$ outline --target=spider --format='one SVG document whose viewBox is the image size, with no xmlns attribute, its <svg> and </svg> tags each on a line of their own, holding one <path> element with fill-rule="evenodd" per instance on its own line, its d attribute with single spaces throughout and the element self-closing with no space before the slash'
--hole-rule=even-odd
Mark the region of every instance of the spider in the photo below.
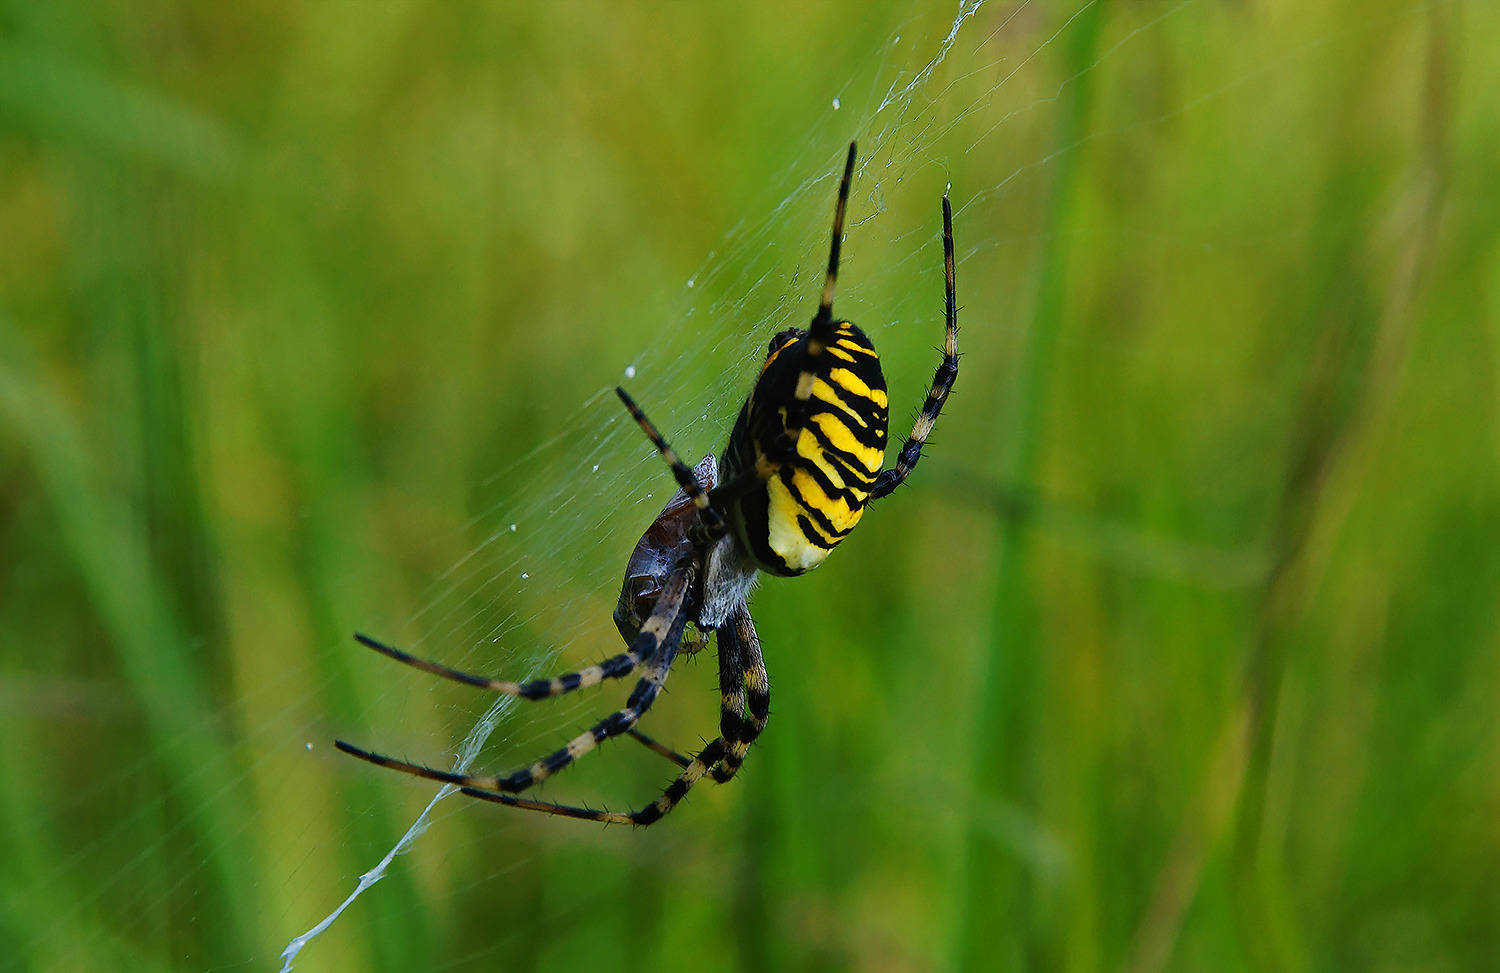
<svg viewBox="0 0 1500 973">
<path fill-rule="evenodd" d="M 862 329 L 832 316 L 845 215 L 857 150 L 851 141 L 837 197 L 828 267 L 820 302 L 807 330 L 791 328 L 772 337 L 760 375 L 740 411 L 723 453 L 688 469 L 628 393 L 617 387 L 619 398 L 671 469 L 680 489 L 642 536 L 630 558 L 614 617 L 628 650 L 578 672 L 522 683 L 475 675 L 416 657 L 361 634 L 358 642 L 405 664 L 460 683 L 531 700 L 549 698 L 643 671 L 625 706 L 551 754 L 504 777 L 452 773 L 374 753 L 337 740 L 339 750 L 379 766 L 459 787 L 467 796 L 516 808 L 600 822 L 646 826 L 661 820 L 705 775 L 722 784 L 733 778 L 767 722 L 770 698 L 767 674 L 747 599 L 758 571 L 789 578 L 816 568 L 859 521 L 868 502 L 891 494 L 912 472 L 958 373 L 952 217 L 948 196 L 942 198 L 946 329 L 941 364 L 893 469 L 883 469 L 889 404 L 878 356 Z M 681 772 L 654 803 L 625 813 L 566 805 L 519 796 L 610 739 L 628 735 L 676 763 Z M 640 733 L 635 727 L 659 694 L 679 652 L 695 653 L 712 633 L 717 636 L 721 697 L 719 736 L 689 758 Z M 699 634 L 683 644 L 689 623 Z"/>
</svg>

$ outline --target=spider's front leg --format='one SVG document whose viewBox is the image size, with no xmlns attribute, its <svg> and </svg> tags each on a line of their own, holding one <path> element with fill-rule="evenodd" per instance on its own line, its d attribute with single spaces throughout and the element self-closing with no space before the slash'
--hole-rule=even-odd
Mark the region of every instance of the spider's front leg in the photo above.
<svg viewBox="0 0 1500 973">
<path fill-rule="evenodd" d="M 922 450 L 954 385 L 958 372 L 957 336 L 958 332 L 955 280 L 955 254 L 953 238 L 951 204 L 946 194 L 942 201 L 945 289 L 945 338 L 942 358 L 909 437 L 898 455 L 896 467 L 881 472 L 871 491 L 871 499 L 878 499 L 888 495 L 904 482 L 920 460 Z"/>
</svg>

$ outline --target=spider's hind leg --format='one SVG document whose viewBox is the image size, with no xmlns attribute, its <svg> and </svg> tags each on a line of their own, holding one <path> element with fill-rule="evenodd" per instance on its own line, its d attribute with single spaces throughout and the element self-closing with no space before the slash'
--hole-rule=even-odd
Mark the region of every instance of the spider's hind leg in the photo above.
<svg viewBox="0 0 1500 973">
<path fill-rule="evenodd" d="M 512 794 L 525 790 L 566 767 L 607 739 L 628 733 L 656 700 L 675 660 L 687 618 L 688 594 L 694 582 L 696 567 L 690 562 L 670 576 L 661 597 L 631 646 L 631 654 L 648 660 L 643 674 L 623 709 L 610 715 L 560 749 L 529 766 L 504 777 L 481 776 L 444 771 L 375 753 L 342 741 L 336 741 L 337 749 L 373 764 L 427 779 L 485 792 Z M 526 806 L 513 800 L 499 802 Z"/>
<path fill-rule="evenodd" d="M 657 698 L 677 656 L 687 618 L 687 593 L 692 587 L 696 570 L 690 562 L 672 575 L 654 611 L 633 643 L 632 649 L 648 659 L 642 675 L 624 708 L 606 717 L 559 749 L 534 763 L 505 777 L 473 778 L 455 782 L 474 789 L 514 794 L 525 790 L 560 771 L 608 739 L 629 733 Z"/>
<path fill-rule="evenodd" d="M 721 760 L 726 752 L 723 739 L 716 739 L 697 755 L 657 801 L 638 810 L 619 812 L 546 802 L 466 786 L 461 791 L 467 796 L 516 808 L 604 823 L 619 823 L 645 827 L 660 821 L 686 794 L 693 784 L 703 777 L 710 766 Z"/>
<path fill-rule="evenodd" d="M 690 758 L 670 748 L 636 729 L 632 728 L 626 732 L 627 734 L 651 750 L 665 757 L 675 763 L 680 767 L 687 767 L 692 762 Z"/>
<path fill-rule="evenodd" d="M 691 788 L 706 776 L 720 783 L 733 779 L 742 764 L 746 753 L 767 723 L 769 708 L 769 688 L 758 638 L 747 610 L 738 611 L 718 632 L 721 667 L 721 735 L 690 760 L 633 729 L 626 731 L 643 743 L 678 763 L 683 769 L 657 800 L 638 810 L 619 812 L 566 805 L 518 797 L 511 793 L 467 787 L 462 791 L 468 796 L 512 807 L 592 821 L 648 826 L 664 818 L 683 799 Z"/>
<path fill-rule="evenodd" d="M 760 694 L 752 706 L 760 715 L 747 722 L 745 718 L 746 685 L 765 686 L 765 678 L 758 643 L 747 613 L 742 613 L 753 647 L 751 663 L 745 663 L 744 633 L 726 628 L 719 632 L 719 667 L 721 700 L 720 737 L 709 746 L 717 746 L 722 754 L 713 761 L 711 775 L 716 782 L 726 782 L 732 778 L 743 760 L 744 752 L 763 727 L 768 698 L 763 701 Z M 635 729 L 627 732 L 639 742 L 685 769 L 692 765 L 693 760 Z"/>
<path fill-rule="evenodd" d="M 748 708 L 748 717 L 743 715 L 735 722 L 728 718 L 728 696 L 725 702 L 726 713 L 721 725 L 722 738 L 728 742 L 724 756 L 713 768 L 712 777 L 718 783 L 727 782 L 736 775 L 752 745 L 764 729 L 768 720 L 770 700 L 769 683 L 758 637 L 748 610 L 742 608 L 719 632 L 721 646 L 727 643 L 735 644 L 740 678 L 740 706 Z"/>
<path fill-rule="evenodd" d="M 535 700 L 553 697 L 598 684 L 608 678 L 625 678 L 641 664 L 643 657 L 635 646 L 598 664 L 573 672 L 521 683 L 478 675 L 414 656 L 363 634 L 355 633 L 355 639 L 362 644 L 394 660 L 446 679 L 497 693 Z"/>
</svg>

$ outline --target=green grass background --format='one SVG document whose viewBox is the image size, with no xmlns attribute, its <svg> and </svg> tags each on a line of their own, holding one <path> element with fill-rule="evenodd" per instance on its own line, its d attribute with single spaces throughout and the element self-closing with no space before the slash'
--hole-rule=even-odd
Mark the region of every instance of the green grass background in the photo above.
<svg viewBox="0 0 1500 973">
<path fill-rule="evenodd" d="M 359 628 L 483 669 L 533 665 L 562 625 L 561 667 L 613 651 L 607 619 L 618 570 L 666 479 L 606 392 L 622 375 L 690 457 L 716 446 L 771 331 L 809 313 L 842 144 L 863 139 L 840 310 L 870 329 L 886 361 L 898 422 L 920 401 L 940 331 L 936 200 L 950 180 L 957 213 L 963 364 L 957 391 L 910 488 L 877 506 L 822 571 L 761 587 L 754 603 L 774 687 L 772 723 L 736 783 L 698 791 L 662 826 L 636 833 L 446 801 L 432 830 L 297 961 L 304 970 L 1500 970 L 1500 192 L 1500 16 L 1485 2 L 991 3 L 972 15 L 931 77 L 915 75 L 941 48 L 958 8 L 842 4 L 32 3 L 0 2 L 0 970 L 274 970 L 281 947 L 331 910 L 406 828 L 432 789 L 338 756 L 336 735 L 434 762 L 451 752 L 486 702 L 382 663 L 348 639 Z M 617 743 L 547 794 L 615 806 L 648 801 L 668 770 Z M 590 700 L 511 712 L 481 766 L 504 769 L 549 747 L 616 697 L 612 687 Z M 714 665 L 684 665 L 649 729 L 685 748 L 714 726 Z M 531 512 L 515 541 L 531 582 L 447 572 L 518 508 Z M 459 623 L 419 613 L 435 601 L 469 606 Z M 576 476 L 596 453 L 613 463 L 606 480 Z"/>
</svg>

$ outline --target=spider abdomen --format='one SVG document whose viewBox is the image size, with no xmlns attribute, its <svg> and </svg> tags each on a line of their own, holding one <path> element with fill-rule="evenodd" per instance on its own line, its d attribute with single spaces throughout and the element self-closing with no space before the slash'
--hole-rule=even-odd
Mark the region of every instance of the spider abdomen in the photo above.
<svg viewBox="0 0 1500 973">
<path fill-rule="evenodd" d="M 859 521 L 883 461 L 887 437 L 888 399 L 879 359 L 867 336 L 855 325 L 839 321 L 833 341 L 809 364 L 805 331 L 785 332 L 773 340 L 764 369 L 736 422 L 725 457 L 726 469 L 750 469 L 765 456 L 779 463 L 776 473 L 733 503 L 729 514 L 741 542 L 760 569 L 779 576 L 795 576 L 818 566 Z M 811 374 L 811 394 L 800 408 L 794 393 L 803 374 Z M 790 448 L 780 440 L 790 427 L 797 430 Z"/>
</svg>

